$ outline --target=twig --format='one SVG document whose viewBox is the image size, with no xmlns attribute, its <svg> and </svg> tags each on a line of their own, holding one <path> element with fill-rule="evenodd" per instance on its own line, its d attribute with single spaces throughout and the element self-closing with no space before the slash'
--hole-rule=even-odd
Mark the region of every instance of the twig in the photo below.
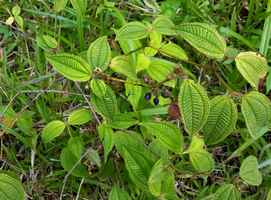
<svg viewBox="0 0 271 200">
<path fill-rule="evenodd" d="M 59 200 L 62 200 L 63 195 L 64 191 L 68 178 L 72 173 L 75 168 L 79 165 L 84 157 L 88 155 L 88 154 L 92 149 L 90 146 L 86 151 L 73 166 L 68 172 L 65 176 L 63 181 L 63 185 L 61 191 L 60 197 Z"/>
<path fill-rule="evenodd" d="M 101 122 L 98 117 L 93 106 L 86 95 L 84 94 L 80 86 L 76 81 L 75 84 L 77 88 L 78 88 L 81 93 L 88 104 L 90 109 L 98 124 L 101 124 Z"/>
<path fill-rule="evenodd" d="M 76 198 L 75 200 L 79 200 L 80 194 L 81 189 L 84 182 L 84 178 L 82 178 L 82 179 L 79 186 Z"/>
</svg>

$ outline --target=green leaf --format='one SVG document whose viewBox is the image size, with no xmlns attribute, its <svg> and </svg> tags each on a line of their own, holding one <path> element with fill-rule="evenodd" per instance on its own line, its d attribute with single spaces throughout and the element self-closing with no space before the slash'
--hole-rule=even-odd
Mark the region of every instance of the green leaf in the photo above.
<svg viewBox="0 0 271 200">
<path fill-rule="evenodd" d="M 148 37 L 149 33 L 149 29 L 147 26 L 140 22 L 130 22 L 125 25 L 120 29 L 117 31 L 116 35 L 117 35 L 116 39 L 119 40 L 119 39 L 128 40 L 135 40 L 142 39 Z"/>
<path fill-rule="evenodd" d="M 163 16 L 159 16 L 159 17 L 155 19 L 152 25 L 153 25 L 154 30 L 161 34 L 166 35 L 176 35 L 176 28 L 173 22 L 167 17 Z"/>
<path fill-rule="evenodd" d="M 65 126 L 64 122 L 63 122 L 59 120 L 55 120 L 53 121 L 52 121 L 45 126 L 42 131 L 42 135 L 41 136 L 44 143 L 47 143 L 51 141 L 55 138 L 62 134 L 63 130 L 64 132 Z"/>
<path fill-rule="evenodd" d="M 217 96 L 210 101 L 210 112 L 207 121 L 202 130 L 204 134 L 204 139 L 207 144 L 216 144 L 222 141 L 228 136 L 230 135 L 235 128 L 236 123 L 237 121 L 238 113 L 237 108 L 233 101 L 230 97 L 226 96 Z"/>
<path fill-rule="evenodd" d="M 64 169 L 64 170 L 68 172 L 72 170 L 72 172 L 71 174 L 77 177 L 86 177 L 88 174 L 88 172 L 85 166 L 78 162 L 80 158 L 76 157 L 73 153 L 69 148 L 70 147 L 66 147 L 62 149 L 60 157 L 61 164 Z"/>
<path fill-rule="evenodd" d="M 262 175 L 258 169 L 258 162 L 256 157 L 254 156 L 248 156 L 242 163 L 240 169 L 240 176 L 247 184 L 255 186 L 259 186 L 262 182 Z"/>
<path fill-rule="evenodd" d="M 114 186 L 111 191 L 109 195 L 109 200 L 131 200 L 130 196 L 129 195 L 126 191 L 122 189 L 117 186 Z"/>
<path fill-rule="evenodd" d="M 209 172 L 213 170 L 214 166 L 214 161 L 211 154 L 204 149 L 204 143 L 203 139 L 202 139 L 197 136 L 193 136 L 192 139 L 191 143 L 188 150 L 190 160 L 193 166 L 197 172 L 201 173 L 205 172 Z"/>
<path fill-rule="evenodd" d="M 17 5 L 13 7 L 12 10 L 12 14 L 15 16 L 19 16 L 21 12 L 21 8 Z"/>
<path fill-rule="evenodd" d="M 44 50 L 52 49 L 57 48 L 58 44 L 56 40 L 56 39 L 49 35 L 40 35 L 42 36 L 38 36 L 37 39 L 37 45 Z"/>
<path fill-rule="evenodd" d="M 67 78 L 74 81 L 87 81 L 91 78 L 92 74 L 91 68 L 90 66 L 85 60 L 78 56 L 66 53 L 58 53 L 60 54 L 53 55 L 47 54 L 46 59 L 47 57 L 48 62 L 53 66 L 55 70 Z"/>
<path fill-rule="evenodd" d="M 254 139 L 258 137 L 259 135 L 263 135 L 261 133 L 263 129 L 267 129 L 268 131 L 270 116 L 270 102 L 268 98 L 264 95 L 258 92 L 254 91 L 249 93 L 242 97 L 241 110 L 243 115 L 245 119 L 246 125 L 248 129 L 250 134 Z"/>
<path fill-rule="evenodd" d="M 23 31 L 24 27 L 24 19 L 20 16 L 14 16 L 14 18 L 16 22 L 19 26 L 22 31 Z"/>
<path fill-rule="evenodd" d="M 216 29 L 211 26 L 207 24 L 201 23 L 185 23 L 177 26 L 177 33 L 183 38 L 192 46 L 200 52 L 211 58 L 222 59 L 224 56 L 226 48 L 226 44 L 224 40 L 219 34 L 216 30 Z"/>
<path fill-rule="evenodd" d="M 106 86 L 105 82 L 102 80 L 96 79 L 92 79 L 90 83 L 90 86 L 93 93 L 97 96 L 101 98 L 105 96 L 107 87 Z"/>
<path fill-rule="evenodd" d="M 0 173 L 0 199 L 3 200 L 25 200 L 26 198 L 26 197 L 22 183 L 18 180 L 4 173 Z"/>
<path fill-rule="evenodd" d="M 257 88 L 259 83 L 259 80 L 265 76 L 268 71 L 268 65 L 266 59 L 263 57 L 254 52 L 243 52 L 239 54 L 238 54 L 235 60 L 237 68 L 241 74 L 247 81 L 249 83 L 255 88 Z"/>
<path fill-rule="evenodd" d="M 129 57 L 127 56 L 116 56 L 111 60 L 110 67 L 112 70 L 116 72 L 124 75 L 131 79 L 135 79 L 137 78 L 136 74 L 136 70 L 134 66 L 129 62 Z"/>
<path fill-rule="evenodd" d="M 159 82 L 165 81 L 168 77 L 174 70 L 176 66 L 176 64 L 166 60 L 157 58 L 153 58 L 147 70 L 148 75 L 149 74 L 151 78 Z"/>
<path fill-rule="evenodd" d="M 149 36 L 150 38 L 150 40 L 148 44 L 149 47 L 145 47 L 144 52 L 146 56 L 155 56 L 157 52 L 158 49 L 160 48 L 162 40 L 162 35 L 156 31 L 151 31 Z"/>
<path fill-rule="evenodd" d="M 87 52 L 87 53 L 88 60 L 93 69 L 94 68 L 98 68 L 102 70 L 103 72 L 108 67 L 111 57 L 111 50 L 106 36 L 105 36 L 97 38 L 94 42 L 91 43 Z"/>
<path fill-rule="evenodd" d="M 196 83 L 192 80 L 184 80 L 180 88 L 179 96 L 178 97 L 178 101 L 183 121 L 186 131 L 191 135 L 198 133 L 203 127 L 207 120 L 209 113 L 209 100 L 207 94 L 205 90 L 200 84 Z"/>
<path fill-rule="evenodd" d="M 163 55 L 170 57 L 176 58 L 182 60 L 188 60 L 188 57 L 184 50 L 179 46 L 178 45 L 171 42 L 168 43 L 163 45 L 162 45 L 159 50 Z"/>
<path fill-rule="evenodd" d="M 101 140 L 102 140 L 104 151 L 104 161 L 106 162 L 108 158 L 109 153 L 110 153 L 113 148 L 114 144 L 113 137 L 114 132 L 113 132 L 112 128 L 109 127 L 105 124 L 103 124 L 98 127 L 98 132 Z"/>
<path fill-rule="evenodd" d="M 106 85 L 106 92 L 104 96 L 103 97 L 99 97 L 95 95 L 92 96 L 91 101 L 93 104 L 97 112 L 103 116 L 105 118 L 112 120 L 113 116 L 113 113 L 119 113 L 119 110 L 116 96 L 114 92 L 110 87 Z"/>
<path fill-rule="evenodd" d="M 137 86 L 139 85 L 132 84 L 127 81 L 125 84 L 125 93 L 128 98 L 128 102 L 129 101 L 133 108 L 133 110 L 137 110 L 137 109 L 139 105 L 139 103 L 141 99 L 143 91 L 143 87 L 141 86 Z"/>
<path fill-rule="evenodd" d="M 82 18 L 85 14 L 87 7 L 87 0 L 71 0 L 71 3 L 76 12 L 78 16 Z"/>
<path fill-rule="evenodd" d="M 233 184 L 225 184 L 218 188 L 218 189 L 215 193 L 214 200 L 241 200 L 241 195 L 240 193 Z"/>
<path fill-rule="evenodd" d="M 121 113 L 113 114 L 112 121 L 108 125 L 113 128 L 118 129 L 127 129 L 132 126 L 136 125 L 138 122 L 139 121 L 135 118 L 138 117 L 132 112 L 128 112 L 126 113 Z"/>
<path fill-rule="evenodd" d="M 129 176 L 133 183 L 139 188 L 145 191 L 149 190 L 147 185 L 148 179 L 151 169 L 152 165 L 142 152 L 138 152 L 137 150 L 130 148 L 123 148 L 123 157 L 125 164 L 125 166 L 129 174 Z"/>
<path fill-rule="evenodd" d="M 167 194 L 171 194 L 171 195 L 176 197 L 175 189 L 174 184 L 175 186 L 175 182 L 173 173 L 170 169 L 168 164 L 164 161 L 161 159 L 159 160 L 158 160 L 152 168 L 148 181 L 148 184 L 149 190 L 152 194 L 153 195 L 157 197 L 162 196 L 166 196 Z"/>
<path fill-rule="evenodd" d="M 165 122 L 144 122 L 140 124 L 145 127 L 149 132 L 150 133 L 154 135 L 161 143 L 164 147 L 176 153 L 182 153 L 183 149 L 183 137 L 181 131 L 175 125 Z"/>
<path fill-rule="evenodd" d="M 74 111 L 69 115 L 68 119 L 68 123 L 71 125 L 80 125 L 84 124 L 88 122 L 92 119 L 92 115 L 89 110 L 82 108 L 80 109 L 78 109 Z"/>
<path fill-rule="evenodd" d="M 55 0 L 54 3 L 54 9 L 56 12 L 60 12 L 61 11 L 65 8 L 68 1 L 69 0 Z"/>
</svg>

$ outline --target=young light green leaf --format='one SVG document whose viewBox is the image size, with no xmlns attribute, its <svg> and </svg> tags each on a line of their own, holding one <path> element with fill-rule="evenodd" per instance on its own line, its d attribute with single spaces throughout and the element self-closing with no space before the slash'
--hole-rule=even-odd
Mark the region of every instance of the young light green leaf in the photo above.
<svg viewBox="0 0 271 200">
<path fill-rule="evenodd" d="M 233 184 L 225 184 L 223 185 L 216 190 L 218 191 L 216 191 L 214 196 L 214 200 L 241 200 L 241 195 L 239 191 L 237 189 Z"/>
<path fill-rule="evenodd" d="M 207 94 L 205 90 L 200 84 L 196 83 L 192 80 L 184 80 L 181 86 L 178 98 L 178 102 L 180 109 L 184 125 L 187 132 L 191 135 L 198 133 L 202 128 L 206 122 L 209 114 L 209 100 Z"/>
<path fill-rule="evenodd" d="M 173 171 L 170 171 L 168 167 L 169 167 L 167 163 L 161 159 L 157 161 L 152 168 L 148 181 L 148 184 L 149 190 L 152 194 L 153 195 L 157 197 L 162 196 L 166 196 L 169 194 L 177 199 L 176 196 L 174 184 L 175 184 L 174 176 L 172 172 Z"/>
<path fill-rule="evenodd" d="M 20 181 L 4 173 L 0 173 L 0 199 L 3 200 L 25 200 L 26 198 L 25 192 L 22 184 Z"/>
<path fill-rule="evenodd" d="M 111 58 L 111 50 L 106 36 L 105 36 L 97 38 L 94 42 L 91 43 L 87 52 L 88 61 L 92 67 L 93 68 L 98 68 L 102 70 L 103 72 L 107 68 Z"/>
<path fill-rule="evenodd" d="M 247 81 L 249 83 L 255 88 L 257 88 L 259 83 L 259 80 L 265 76 L 267 74 L 268 70 L 268 65 L 266 59 L 263 57 L 254 52 L 243 52 L 239 54 L 238 55 L 235 59 L 236 64 L 237 68 L 241 74 Z"/>
<path fill-rule="evenodd" d="M 55 0 L 54 3 L 54 9 L 56 12 L 60 12 L 61 11 L 65 8 L 68 1 L 69 0 Z"/>
<path fill-rule="evenodd" d="M 136 70 L 134 66 L 129 62 L 129 57 L 127 56 L 116 56 L 111 60 L 110 67 L 112 70 L 116 72 L 124 75 L 131 79 L 136 79 Z"/>
<path fill-rule="evenodd" d="M 48 61 L 51 65 L 52 65 L 55 70 L 67 78 L 74 81 L 87 81 L 91 78 L 92 74 L 92 71 L 90 66 L 85 60 L 78 56 L 66 53 L 60 53 L 55 55 L 49 54 L 48 53 L 46 57 Z"/>
<path fill-rule="evenodd" d="M 208 152 L 203 148 L 204 144 L 204 143 L 203 139 L 202 139 L 197 136 L 193 136 L 192 139 L 191 143 L 188 150 L 190 160 L 193 166 L 197 172 L 201 173 L 205 172 L 209 172 L 213 170 L 214 166 L 214 161 L 211 154 Z"/>
<path fill-rule="evenodd" d="M 155 19 L 152 25 L 153 25 L 154 30 L 163 35 L 176 35 L 176 28 L 174 24 L 168 17 L 164 16 L 159 16 L 159 17 Z"/>
<path fill-rule="evenodd" d="M 146 56 L 155 56 L 157 52 L 157 51 L 160 47 L 162 42 L 162 35 L 156 31 L 151 31 L 149 36 L 150 40 L 148 44 L 149 47 L 145 47 L 144 52 Z"/>
<path fill-rule="evenodd" d="M 37 45 L 44 50 L 52 49 L 57 48 L 58 44 L 56 40 L 56 39 L 49 35 L 40 35 L 42 36 L 38 36 L 37 39 Z"/>
<path fill-rule="evenodd" d="M 16 22 L 22 31 L 23 31 L 24 27 L 24 20 L 21 16 L 17 15 L 19 16 L 14 16 L 14 18 Z"/>
<path fill-rule="evenodd" d="M 15 16 L 19 16 L 21 12 L 21 8 L 17 5 L 13 7 L 12 10 L 12 14 Z"/>
<path fill-rule="evenodd" d="M 140 100 L 142 96 L 143 91 L 143 87 L 141 86 L 136 85 L 132 84 L 127 81 L 125 84 L 125 93 L 128 98 L 128 100 L 132 106 L 133 108 L 133 110 L 137 110 L 139 105 Z"/>
<path fill-rule="evenodd" d="M 47 143 L 51 141 L 60 135 L 61 135 L 65 128 L 65 126 L 64 122 L 63 122 L 59 120 L 56 120 L 52 121 L 45 126 L 42 131 L 42 135 L 41 136 L 44 143 Z"/>
<path fill-rule="evenodd" d="M 224 140 L 235 128 L 235 127 L 237 120 L 238 115 L 237 108 L 232 99 L 227 96 L 217 96 L 210 101 L 210 112 L 207 121 L 202 130 L 204 134 L 204 139 L 207 144 L 216 144 Z"/>
<path fill-rule="evenodd" d="M 142 39 L 148 37 L 149 33 L 149 29 L 147 26 L 140 22 L 130 22 L 125 25 L 120 29 L 117 31 L 116 35 L 117 35 L 116 39 L 119 40 L 119 39 L 128 40 L 135 40 Z"/>
<path fill-rule="evenodd" d="M 261 93 L 254 91 L 249 93 L 242 97 L 241 110 L 243 115 L 245 119 L 246 125 L 250 134 L 254 139 L 258 137 L 260 135 L 262 135 L 262 131 L 263 129 L 268 130 L 268 129 L 270 125 L 270 115 L 271 117 L 270 110 L 270 101 L 266 96 Z"/>
<path fill-rule="evenodd" d="M 114 186 L 111 191 L 109 195 L 109 200 L 131 200 L 130 196 L 129 195 L 126 191 L 122 189 L 117 186 Z"/>
<path fill-rule="evenodd" d="M 68 123 L 71 125 L 80 125 L 84 124 L 88 122 L 92 119 L 92 115 L 90 111 L 86 109 L 82 108 L 83 109 L 78 109 L 74 111 L 69 115 L 68 119 Z"/>
<path fill-rule="evenodd" d="M 182 134 L 178 128 L 174 125 L 166 122 L 144 122 L 140 124 L 145 127 L 149 132 L 150 133 L 154 135 L 161 143 L 164 147 L 176 153 L 182 153 L 183 149 L 183 138 Z"/>
<path fill-rule="evenodd" d="M 255 186 L 259 186 L 262 182 L 262 175 L 260 171 L 258 169 L 258 162 L 256 157 L 254 156 L 248 156 L 242 163 L 240 169 L 240 176 L 247 184 Z"/>
<path fill-rule="evenodd" d="M 151 62 L 147 70 L 147 72 L 150 76 L 153 79 L 159 82 L 165 81 L 170 74 L 174 71 L 176 64 L 166 60 L 157 58 L 152 58 Z"/>
<path fill-rule="evenodd" d="M 179 46 L 178 45 L 171 42 L 168 43 L 163 45 L 162 44 L 159 50 L 163 55 L 170 57 L 176 58 L 182 60 L 188 60 L 188 57 L 184 50 Z"/>
<path fill-rule="evenodd" d="M 207 24 L 201 23 L 185 23 L 177 26 L 177 33 L 183 38 L 192 46 L 200 52 L 211 58 L 222 59 L 224 56 L 226 48 L 226 44 L 224 40 L 219 34 L 216 30 L 216 29 L 211 26 Z"/>
<path fill-rule="evenodd" d="M 105 96 L 106 92 L 106 87 L 107 89 L 105 82 L 102 80 L 96 79 L 92 79 L 90 83 L 90 86 L 93 93 L 97 96 L 101 98 L 104 96 Z"/>
</svg>

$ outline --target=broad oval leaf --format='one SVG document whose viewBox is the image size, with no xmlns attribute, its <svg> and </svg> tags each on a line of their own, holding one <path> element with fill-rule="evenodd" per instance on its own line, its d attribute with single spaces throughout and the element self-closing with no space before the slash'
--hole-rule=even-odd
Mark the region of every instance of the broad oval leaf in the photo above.
<svg viewBox="0 0 271 200">
<path fill-rule="evenodd" d="M 248 156 L 242 163 L 240 169 L 240 176 L 247 184 L 255 186 L 259 186 L 262 182 L 262 175 L 258 169 L 258 162 L 256 157 L 254 156 Z"/>
<path fill-rule="evenodd" d="M 162 41 L 162 35 L 156 31 L 151 31 L 149 36 L 150 40 L 148 44 L 149 47 L 145 47 L 144 52 L 145 55 L 148 56 L 155 56 L 157 52 L 161 45 Z"/>
<path fill-rule="evenodd" d="M 266 59 L 263 57 L 254 52 L 243 52 L 239 54 L 238 54 L 235 60 L 237 68 L 241 74 L 247 81 L 249 83 L 255 88 L 257 88 L 259 83 L 259 80 L 265 76 L 267 74 L 268 70 L 268 65 Z"/>
<path fill-rule="evenodd" d="M 233 184 L 225 184 L 223 185 L 216 190 L 218 191 L 216 191 L 214 196 L 214 200 L 241 200 L 241 195 L 239 191 L 237 189 Z"/>
<path fill-rule="evenodd" d="M 88 81 L 91 77 L 92 73 L 90 65 L 82 58 L 78 56 L 66 53 L 60 53 L 58 54 L 53 55 L 51 54 L 47 54 L 46 59 L 47 57 L 48 62 L 52 65 L 54 69 L 65 77 L 71 80 L 76 81 Z"/>
<path fill-rule="evenodd" d="M 206 122 L 209 114 L 209 100 L 206 92 L 202 86 L 200 84 L 196 83 L 192 80 L 184 80 L 180 88 L 179 96 L 178 97 L 178 101 L 183 121 L 186 131 L 191 135 L 198 133 L 202 128 Z"/>
<path fill-rule="evenodd" d="M 124 146 L 123 151 L 123 157 L 127 171 L 129 172 L 129 176 L 136 186 L 141 189 L 145 191 L 149 190 L 148 189 L 147 182 L 148 182 L 148 178 L 150 174 L 153 163 L 150 163 L 149 161 L 142 152 L 138 152 L 137 150 L 130 148 L 125 148 Z"/>
<path fill-rule="evenodd" d="M 169 166 L 166 161 L 165 161 L 161 159 L 157 161 L 152 168 L 148 181 L 148 184 L 149 190 L 152 194 L 153 195 L 157 197 L 161 196 L 165 196 L 170 195 L 175 199 L 176 197 L 175 186 L 174 188 L 175 182 L 173 173 L 170 169 Z"/>
<path fill-rule="evenodd" d="M 188 57 L 185 51 L 179 46 L 178 45 L 171 42 L 168 43 L 163 45 L 162 45 L 159 50 L 162 54 L 167 55 L 165 56 L 176 58 L 182 60 L 188 60 Z"/>
<path fill-rule="evenodd" d="M 176 35 L 176 29 L 175 25 L 168 17 L 164 16 L 160 16 L 158 17 L 154 20 L 154 21 L 152 25 L 155 31 L 156 31 L 161 34 L 166 35 Z"/>
<path fill-rule="evenodd" d="M 82 108 L 83 109 L 78 109 L 74 111 L 69 115 L 68 119 L 68 123 L 71 125 L 80 125 L 84 124 L 88 122 L 92 119 L 92 115 L 90 111 L 86 109 Z"/>
<path fill-rule="evenodd" d="M 107 87 L 106 86 L 105 82 L 102 80 L 96 79 L 92 79 L 90 83 L 90 86 L 93 93 L 97 96 L 101 98 L 104 96 L 105 96 Z"/>
<path fill-rule="evenodd" d="M 242 97 L 241 110 L 243 115 L 245 119 L 246 125 L 250 134 L 254 139 L 258 137 L 260 135 L 262 135 L 262 130 L 266 130 L 267 131 L 270 125 L 269 122 L 271 114 L 270 113 L 270 101 L 266 96 L 261 93 L 254 91 L 249 93 Z"/>
<path fill-rule="evenodd" d="M 172 62 L 162 59 L 156 58 L 152 58 L 151 62 L 148 68 L 147 67 L 147 72 L 151 78 L 159 82 L 165 81 L 168 77 L 174 70 L 176 66 L 176 64 Z M 175 85 L 170 85 L 173 86 Z"/>
<path fill-rule="evenodd" d="M 4 173 L 0 173 L 0 199 L 3 200 L 25 200 L 26 198 L 26 197 L 22 183 L 18 180 Z"/>
<path fill-rule="evenodd" d="M 111 58 L 111 50 L 106 36 L 102 36 L 104 37 L 100 37 L 90 44 L 87 54 L 88 60 L 92 68 L 98 68 L 102 70 L 103 71 L 107 68 Z"/>
<path fill-rule="evenodd" d="M 56 120 L 52 121 L 45 126 L 42 131 L 42 135 L 41 136 L 44 143 L 47 143 L 51 141 L 60 135 L 61 135 L 65 128 L 65 126 L 64 122 L 63 122 L 59 120 Z"/>
<path fill-rule="evenodd" d="M 236 123 L 237 121 L 238 113 L 237 108 L 233 101 L 230 97 L 226 96 L 217 96 L 210 101 L 210 113 L 209 113 L 207 121 L 202 130 L 204 134 L 204 139 L 207 144 L 216 144 L 224 140 L 235 128 Z"/>
<path fill-rule="evenodd" d="M 53 49 L 57 48 L 58 44 L 55 38 L 49 35 L 40 35 L 42 36 L 38 36 L 37 39 L 37 45 L 44 50 Z"/>
<path fill-rule="evenodd" d="M 109 195 L 109 200 L 129 200 L 131 199 L 128 193 L 124 190 L 117 186 L 114 186 L 111 191 Z"/>
<path fill-rule="evenodd" d="M 226 44 L 224 40 L 219 34 L 216 30 L 216 29 L 211 26 L 207 24 L 201 23 L 185 23 L 177 26 L 177 33 L 183 38 L 192 46 L 200 52 L 211 58 L 222 59 L 224 56 L 226 48 Z"/>
<path fill-rule="evenodd" d="M 117 36 L 117 40 L 121 39 L 126 40 L 135 40 L 142 39 L 148 37 L 149 33 L 149 29 L 147 26 L 140 22 L 130 22 L 123 26 L 122 28 L 118 30 L 116 34 Z"/>
<path fill-rule="evenodd" d="M 103 116 L 105 118 L 109 120 L 112 120 L 113 116 L 113 113 L 119 113 L 118 103 L 117 100 L 116 96 L 114 92 L 110 87 L 106 85 L 106 92 L 104 96 L 103 97 L 99 97 L 95 95 L 92 96 L 91 101 L 93 104 L 97 112 Z"/>
<path fill-rule="evenodd" d="M 156 137 L 158 138 L 158 139 L 161 143 L 166 148 L 176 153 L 182 153 L 183 149 L 183 139 L 182 134 L 178 128 L 174 125 L 166 122 L 144 122 L 140 124 L 145 127 L 148 131 Z"/>
<path fill-rule="evenodd" d="M 71 174 L 78 177 L 86 177 L 88 174 L 88 172 L 85 166 L 78 162 L 80 158 L 79 158 L 76 156 L 74 154 L 70 149 L 69 147 L 64 147 L 61 152 L 60 157 L 61 164 L 64 169 L 64 170 L 68 172 L 72 170 Z"/>
<path fill-rule="evenodd" d="M 116 56 L 111 60 L 110 67 L 112 70 L 116 72 L 124 75 L 131 79 L 136 79 L 136 69 L 129 61 L 129 57 L 127 56 Z"/>
<path fill-rule="evenodd" d="M 68 1 L 69 0 L 55 0 L 54 3 L 54 9 L 56 12 L 60 12 L 61 11 L 65 8 Z"/>
<path fill-rule="evenodd" d="M 99 136 L 102 141 L 104 150 L 104 159 L 106 163 L 109 154 L 113 148 L 114 144 L 113 137 L 114 132 L 113 132 L 112 128 L 109 127 L 105 124 L 101 124 L 98 128 L 98 130 Z"/>
<path fill-rule="evenodd" d="M 211 154 L 204 149 L 204 143 L 203 139 L 202 139 L 197 136 L 193 136 L 192 139 L 191 143 L 188 150 L 190 160 L 192 164 L 192 165 L 196 171 L 201 173 L 205 172 L 209 172 L 213 170 L 214 166 L 214 161 Z"/>
</svg>

